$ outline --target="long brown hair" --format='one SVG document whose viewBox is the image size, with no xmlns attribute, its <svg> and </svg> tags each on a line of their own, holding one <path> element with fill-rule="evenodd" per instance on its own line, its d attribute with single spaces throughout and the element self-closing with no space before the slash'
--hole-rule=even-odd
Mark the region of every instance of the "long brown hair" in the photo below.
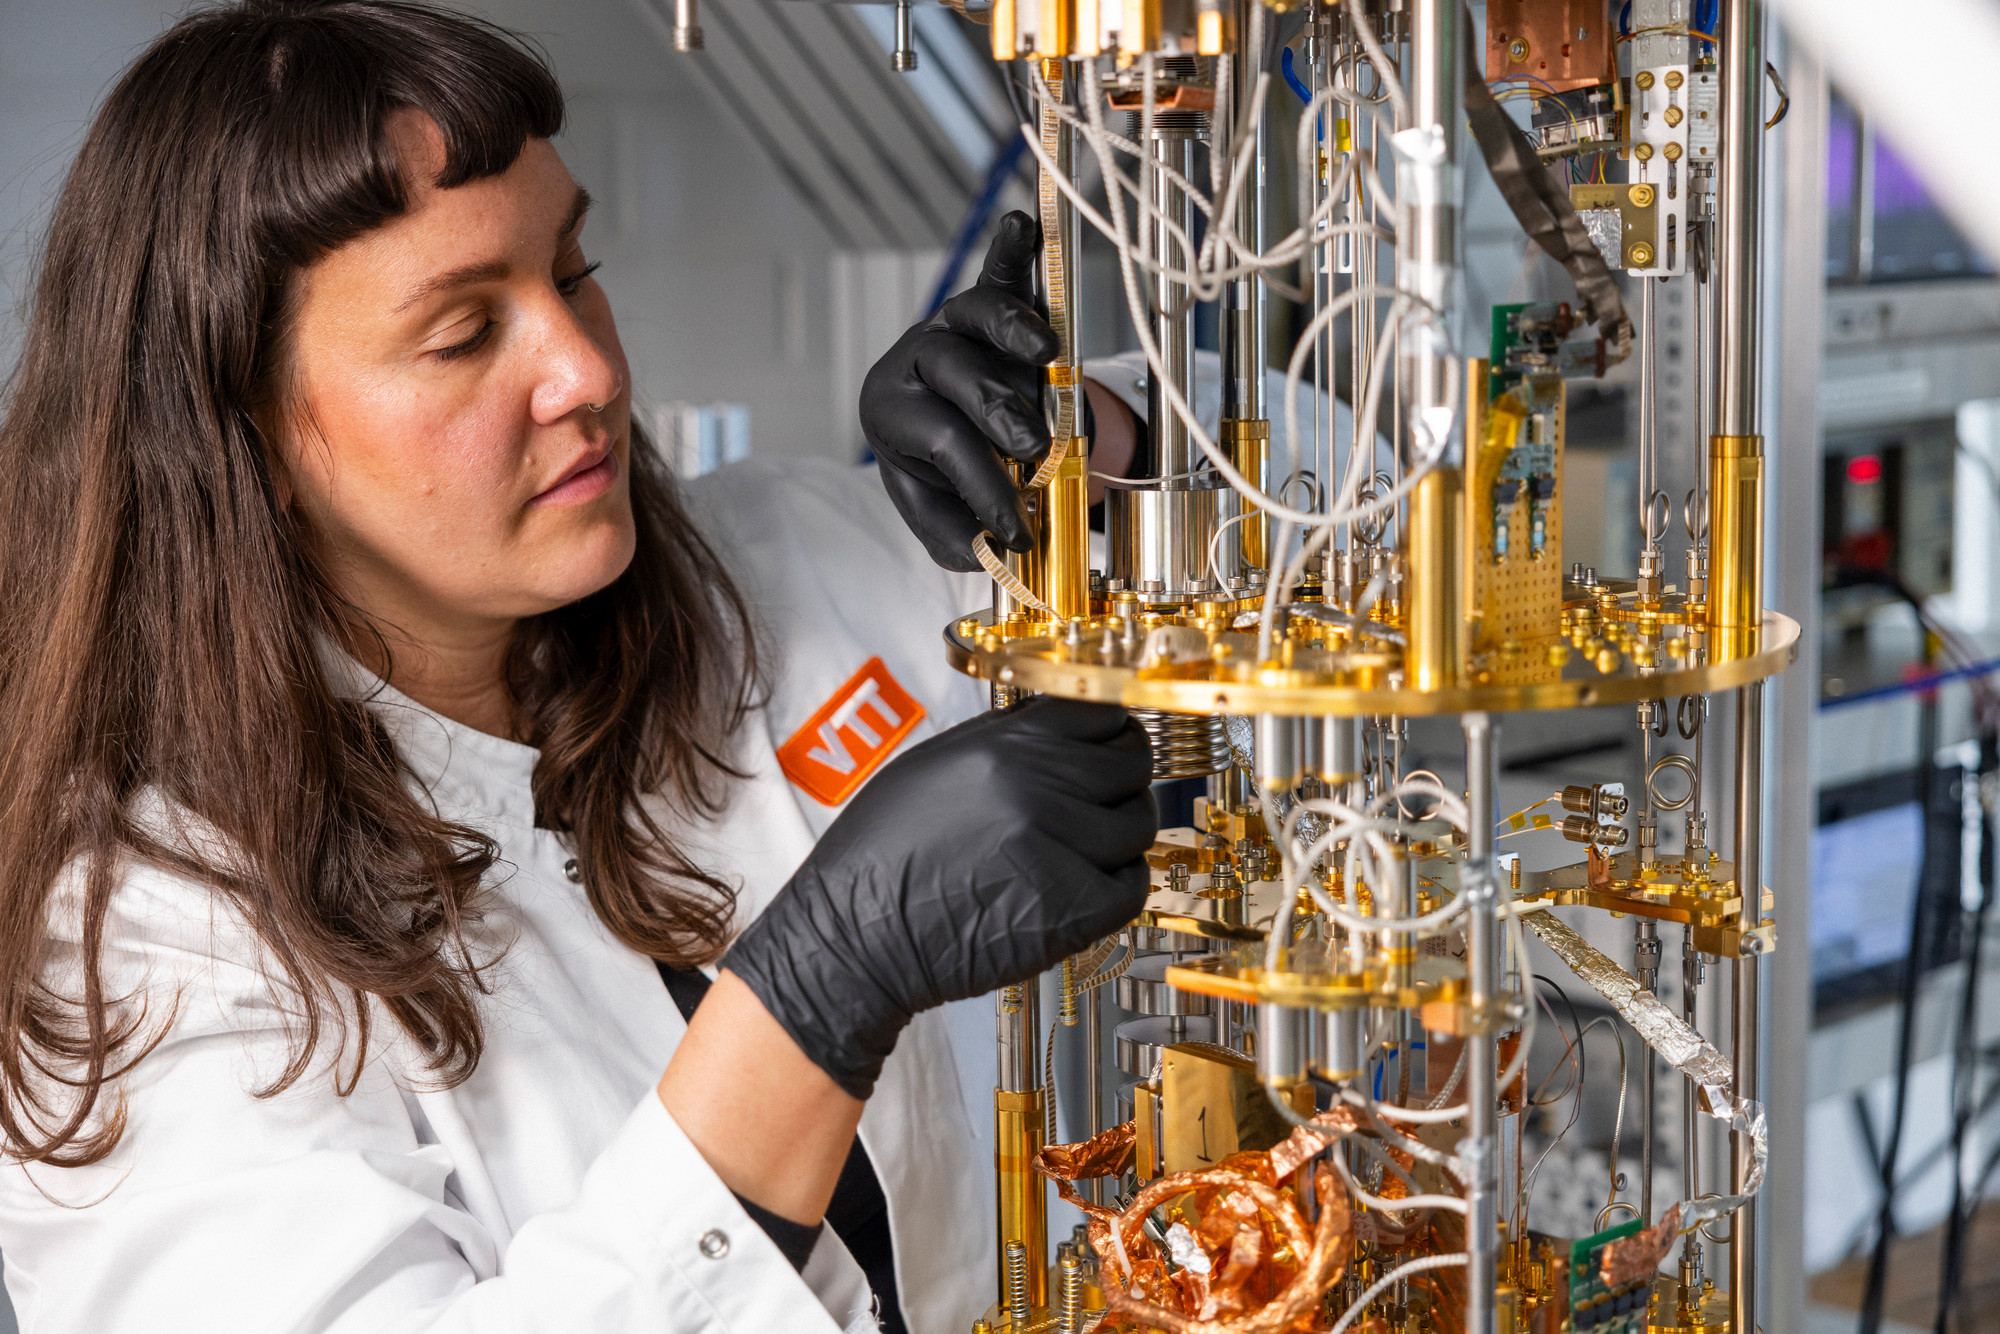
<svg viewBox="0 0 2000 1334">
<path fill-rule="evenodd" d="M 448 150 L 439 188 L 505 172 L 529 139 L 554 136 L 563 121 L 562 93 L 537 52 L 493 26 L 409 0 L 251 0 L 183 18 L 132 65 L 98 112 L 57 205 L 0 436 L 0 1007 L 0 1131 L 12 1156 L 66 1166 L 96 1161 L 116 1146 L 123 1122 L 103 1090 L 159 1039 L 134 998 L 108 995 L 100 959 L 107 908 L 129 861 L 152 862 L 213 885 L 260 935 L 302 1014 L 290 1064 L 268 1093 L 298 1081 L 328 1028 L 341 1031 L 342 1069 L 360 1071 L 371 996 L 422 1046 L 440 1080 L 462 1080 L 480 1057 L 480 968 L 461 935 L 497 849 L 482 835 L 427 808 L 381 723 L 331 682 L 319 654 L 354 628 L 298 520 L 277 502 L 255 413 L 274 398 L 288 293 L 301 268 L 406 209 L 406 185 L 384 131 L 392 112 L 412 107 L 436 121 Z M 638 552 L 624 574 L 599 594 L 521 624 L 506 669 L 527 740 L 541 749 L 532 784 L 538 823 L 567 835 L 597 915 L 634 950 L 681 965 L 715 958 L 728 932 L 733 892 L 686 859 L 654 818 L 655 799 L 685 813 L 713 813 L 726 795 L 729 736 L 752 704 L 757 672 L 747 610 L 679 505 L 643 435 L 630 451 Z M 48 921 L 56 883 L 80 874 L 81 991 L 51 984 Z M 134 817 L 135 798 L 155 794 L 227 840 L 228 859 L 205 858 Z"/>
</svg>

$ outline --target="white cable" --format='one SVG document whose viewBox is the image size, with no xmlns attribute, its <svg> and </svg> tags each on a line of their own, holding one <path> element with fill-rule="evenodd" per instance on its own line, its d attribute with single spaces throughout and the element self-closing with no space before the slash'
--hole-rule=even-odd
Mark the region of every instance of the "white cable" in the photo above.
<svg viewBox="0 0 2000 1334">
<path fill-rule="evenodd" d="M 1379 1294 L 1398 1281 L 1428 1270 L 1467 1264 L 1469 1259 L 1466 1253 L 1460 1252 L 1423 1257 L 1405 1263 L 1385 1274 L 1361 1294 L 1332 1328 L 1329 1334 L 1342 1334 Z"/>
<path fill-rule="evenodd" d="M 1464 1116 L 1468 1113 L 1469 1107 L 1465 1104 L 1440 1108 L 1412 1108 L 1384 1102 L 1370 1100 L 1375 1111 L 1385 1119 L 1416 1124 L 1431 1124 L 1446 1123 Z"/>
<path fill-rule="evenodd" d="M 1401 1198 L 1388 1198 L 1374 1195 L 1361 1186 L 1339 1155 L 1330 1156 L 1337 1170 L 1346 1182 L 1352 1195 L 1363 1204 L 1380 1212 L 1395 1215 L 1422 1208 L 1436 1208 L 1464 1215 L 1470 1213 L 1466 1201 L 1454 1196 L 1431 1194 L 1419 1194 Z"/>
</svg>

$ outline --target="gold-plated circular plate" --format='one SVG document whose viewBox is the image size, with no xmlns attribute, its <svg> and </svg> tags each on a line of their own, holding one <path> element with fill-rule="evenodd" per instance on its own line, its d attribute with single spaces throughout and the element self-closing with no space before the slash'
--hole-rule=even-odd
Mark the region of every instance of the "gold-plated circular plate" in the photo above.
<svg viewBox="0 0 2000 1334">
<path fill-rule="evenodd" d="M 1716 649 L 1714 661 L 1642 672 L 1627 663 L 1606 674 L 1576 655 L 1556 681 L 1468 685 L 1424 692 L 1398 683 L 1398 676 L 1357 655 L 1328 655 L 1324 666 L 1261 667 L 1233 653 L 1202 661 L 1145 665 L 1137 652 L 1093 630 L 1074 644 L 1052 636 L 1000 638 L 992 634 L 988 616 L 964 618 L 947 626 L 944 633 L 948 662 L 966 674 L 1007 686 L 1063 697 L 1192 714 L 1250 714 L 1362 716 L 1534 711 L 1626 703 L 1722 691 L 1764 680 L 1784 670 L 1796 658 L 1798 623 L 1781 614 L 1766 611 L 1756 644 L 1730 656 Z"/>
<path fill-rule="evenodd" d="M 1217 953 L 1166 968 L 1165 981 L 1176 989 L 1227 1000 L 1329 1010 L 1364 1008 L 1413 1008 L 1426 1003 L 1455 1000 L 1463 993 L 1465 974 L 1463 965 L 1454 960 L 1423 955 L 1412 965 L 1409 977 L 1399 982 L 1376 970 L 1353 974 L 1320 969 L 1312 972 L 1268 972 L 1253 964 L 1247 964 L 1226 953 Z"/>
</svg>

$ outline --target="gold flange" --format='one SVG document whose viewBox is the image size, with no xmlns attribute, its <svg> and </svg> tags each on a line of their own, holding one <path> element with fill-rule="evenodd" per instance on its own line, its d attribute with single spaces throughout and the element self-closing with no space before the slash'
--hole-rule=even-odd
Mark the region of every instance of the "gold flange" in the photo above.
<svg viewBox="0 0 2000 1334">
<path fill-rule="evenodd" d="M 1227 1000 L 1329 1010 L 1368 1008 L 1408 1008 L 1455 1000 L 1464 993 L 1465 969 L 1457 961 L 1429 955 L 1417 960 L 1413 976 L 1399 984 L 1382 969 L 1349 974 L 1335 971 L 1269 972 L 1220 952 L 1186 964 L 1168 967 L 1164 976 L 1168 984 L 1176 989 Z"/>
<path fill-rule="evenodd" d="M 1727 958 L 1768 954 L 1776 947 L 1775 922 L 1767 917 L 1749 933 L 1742 930 L 1741 900 L 1732 863 L 1716 860 L 1690 873 L 1678 858 L 1663 858 L 1651 867 L 1639 868 L 1633 853 L 1620 853 L 1603 861 L 1603 874 L 1595 874 L 1589 861 L 1521 876 L 1520 901 L 1582 906 L 1688 926 L 1694 948 L 1710 955 Z M 1763 912 L 1769 914 L 1775 905 L 1770 890 L 1763 890 Z"/>
<path fill-rule="evenodd" d="M 990 631 L 990 616 L 962 618 L 945 629 L 947 659 L 954 668 L 974 677 L 1051 695 L 1192 714 L 1274 714 L 1298 716 L 1438 715 L 1479 711 L 1510 712 L 1587 707 L 1716 692 L 1758 682 L 1783 671 L 1795 657 L 1800 627 L 1783 614 L 1765 611 L 1755 644 L 1711 644 L 1714 661 L 1641 673 L 1622 662 L 1610 673 L 1598 673 L 1592 664 L 1573 657 L 1563 679 L 1551 682 L 1474 684 L 1426 692 L 1400 685 L 1392 661 L 1382 654 L 1298 654 L 1291 668 L 1264 668 L 1235 657 L 1143 668 L 1125 663 L 1119 650 L 1105 651 L 1095 630 L 1074 647 L 1055 635 L 1006 638 Z"/>
</svg>

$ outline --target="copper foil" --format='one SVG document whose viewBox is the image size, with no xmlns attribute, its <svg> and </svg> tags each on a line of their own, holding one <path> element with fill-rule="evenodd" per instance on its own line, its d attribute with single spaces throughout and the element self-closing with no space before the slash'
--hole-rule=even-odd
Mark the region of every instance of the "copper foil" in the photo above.
<svg viewBox="0 0 2000 1334">
<path fill-rule="evenodd" d="M 1630 1281 L 1653 1273 L 1671 1250 L 1679 1234 L 1683 1206 L 1677 1203 L 1668 1209 L 1655 1225 L 1603 1247 L 1600 1260 L 1600 1280 L 1608 1288 L 1616 1288 Z"/>
</svg>

